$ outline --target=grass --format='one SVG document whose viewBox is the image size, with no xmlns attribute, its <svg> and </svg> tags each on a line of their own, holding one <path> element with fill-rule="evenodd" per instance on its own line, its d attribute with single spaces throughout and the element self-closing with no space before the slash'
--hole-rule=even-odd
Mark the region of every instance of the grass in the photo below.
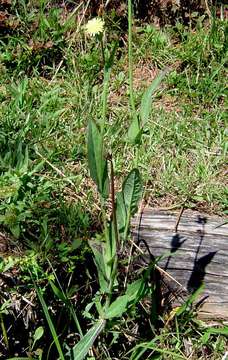
<svg viewBox="0 0 228 360">
<path fill-rule="evenodd" d="M 103 72 L 99 42 L 86 36 L 80 25 L 86 21 L 81 12 L 83 6 L 65 10 L 46 1 L 31 5 L 21 1 L 9 7 L 10 18 L 0 39 L 0 173 L 0 224 L 7 240 L 8 251 L 14 255 L 9 258 L 3 253 L 1 268 L 3 274 L 10 272 L 13 282 L 5 285 L 9 293 L 2 291 L 1 304 L 16 297 L 17 301 L 0 311 L 1 328 L 6 329 L 1 339 L 0 352 L 3 358 L 22 356 L 38 359 L 58 358 L 33 289 L 32 279 L 37 278 L 38 294 L 55 335 L 55 340 L 61 355 L 74 346 L 80 338 L 68 307 L 70 301 L 75 309 L 83 334 L 89 329 L 94 316 L 90 312 L 93 297 L 98 289 L 96 274 L 87 240 L 99 236 L 101 228 L 100 203 L 95 186 L 89 176 L 86 144 L 88 123 L 90 119 L 100 120 L 102 113 Z M 210 26 L 199 19 L 195 28 L 191 29 L 181 24 L 160 29 L 151 25 L 133 24 L 133 81 L 135 105 L 138 109 L 143 92 L 161 69 L 168 65 L 169 72 L 155 96 L 151 116 L 145 127 L 141 145 L 138 150 L 138 166 L 143 177 L 145 200 L 152 206 L 179 206 L 184 203 L 188 207 L 222 215 L 227 214 L 227 183 L 226 160 L 227 154 L 226 121 L 226 102 L 227 22 L 215 19 Z M 209 333 L 205 324 L 196 320 L 195 315 L 185 311 L 182 317 L 174 317 L 168 323 L 162 318 L 163 326 L 158 330 L 146 322 L 147 314 L 141 303 L 127 315 L 107 329 L 93 348 L 89 358 L 105 359 L 118 357 L 124 359 L 153 358 L 170 359 L 181 358 L 204 359 L 218 359 L 226 352 L 227 344 L 224 334 Z M 119 46 L 112 70 L 108 101 L 108 113 L 104 132 L 105 150 L 112 155 L 118 188 L 135 161 L 135 148 L 128 145 L 127 132 L 130 123 L 128 65 L 127 46 Z M 105 14 L 106 28 L 105 39 L 106 55 L 111 52 L 111 46 L 117 37 L 125 44 L 126 35 L 113 20 L 112 14 Z M 31 346 L 31 339 L 39 325 L 45 327 L 44 336 L 37 341 L 35 351 Z M 52 280 L 62 285 L 64 291 L 55 291 L 49 285 Z M 148 327 L 148 335 L 140 328 L 140 322 Z M 134 326 L 139 326 L 139 338 L 134 333 Z M 15 338 L 15 345 L 9 343 Z"/>
</svg>

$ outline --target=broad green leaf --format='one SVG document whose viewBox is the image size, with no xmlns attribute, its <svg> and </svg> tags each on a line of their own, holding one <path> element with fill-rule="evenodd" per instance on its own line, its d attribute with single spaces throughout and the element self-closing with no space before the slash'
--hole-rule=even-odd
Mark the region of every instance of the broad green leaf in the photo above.
<svg viewBox="0 0 228 360">
<path fill-rule="evenodd" d="M 146 282 L 144 278 L 141 278 L 128 285 L 126 292 L 124 295 L 120 296 L 110 305 L 105 314 L 106 318 L 109 319 L 116 317 L 121 317 L 124 312 L 128 309 L 128 307 L 139 302 L 141 299 L 145 297 L 149 290 L 149 289 Z"/>
<path fill-rule="evenodd" d="M 117 218 L 118 228 L 122 239 L 125 241 L 129 230 L 130 220 L 131 216 L 133 216 L 137 210 L 139 201 L 140 201 L 142 194 L 143 188 L 140 174 L 138 169 L 133 169 L 128 175 L 124 181 L 122 188 L 122 192 L 117 194 L 117 199 L 116 203 L 117 211 Z"/>
<path fill-rule="evenodd" d="M 105 242 L 103 249 L 103 255 L 105 267 L 106 275 L 108 280 L 110 281 L 112 276 L 114 263 L 115 262 L 116 254 L 116 242 L 114 229 L 113 224 L 113 222 L 111 221 L 108 227 L 108 241 Z"/>
<path fill-rule="evenodd" d="M 20 225 L 17 223 L 9 226 L 10 230 L 12 233 L 14 237 L 18 239 L 20 235 Z"/>
<path fill-rule="evenodd" d="M 143 187 L 142 189 L 142 183 L 140 174 L 138 169 L 133 169 L 128 175 L 123 184 L 122 190 L 123 194 L 124 202 L 127 212 L 130 213 L 131 216 L 134 215 L 137 210 L 138 204 L 140 199 L 141 199 Z"/>
<path fill-rule="evenodd" d="M 106 319 L 109 319 L 117 317 L 121 317 L 123 313 L 127 310 L 128 300 L 128 296 L 126 295 L 122 295 L 124 296 L 120 296 L 114 301 L 113 301 L 107 310 L 105 314 Z"/>
<path fill-rule="evenodd" d="M 35 330 L 35 332 L 33 336 L 34 342 L 38 341 L 43 335 L 44 333 L 44 328 L 41 326 L 39 327 Z"/>
<path fill-rule="evenodd" d="M 82 244 L 82 240 L 78 238 L 77 238 L 73 240 L 72 245 L 72 249 L 75 250 L 79 248 L 79 246 L 80 248 Z"/>
<path fill-rule="evenodd" d="M 92 178 L 96 184 L 101 195 L 105 198 L 108 194 L 108 175 L 107 162 L 103 156 L 103 142 L 102 135 L 96 123 L 92 119 L 89 123 L 88 132 L 88 162 L 90 173 Z"/>
<path fill-rule="evenodd" d="M 140 278 L 142 279 L 138 279 L 132 283 L 127 286 L 126 294 L 128 297 L 128 301 L 131 302 L 137 303 L 138 302 L 145 296 L 149 289 L 147 284 L 144 278 Z"/>
<path fill-rule="evenodd" d="M 36 329 L 34 334 L 33 337 L 34 340 L 32 345 L 32 349 L 34 349 L 34 347 L 37 341 L 43 336 L 44 332 L 44 328 L 41 326 Z"/>
<path fill-rule="evenodd" d="M 116 194 L 116 210 L 117 222 L 119 231 L 125 230 L 124 229 L 126 225 L 127 219 L 127 214 L 125 205 L 124 200 L 123 194 L 124 193 L 120 192 Z"/>
<path fill-rule="evenodd" d="M 140 136 L 141 131 L 140 126 L 139 120 L 137 116 L 135 116 L 132 121 L 128 130 L 128 137 L 129 141 L 133 143 L 137 143 Z"/>
<path fill-rule="evenodd" d="M 31 176 L 36 173 L 41 171 L 45 163 L 45 161 L 43 160 L 37 164 L 32 170 L 28 172 L 28 176 Z"/>
<path fill-rule="evenodd" d="M 147 121 L 148 121 L 151 110 L 152 98 L 152 96 L 154 93 L 158 88 L 161 82 L 167 73 L 168 72 L 168 68 L 164 69 L 166 70 L 161 71 L 158 75 L 153 81 L 149 87 L 147 88 L 142 97 L 140 111 L 141 123 L 141 127 L 143 127 Z"/>
<path fill-rule="evenodd" d="M 83 360 L 86 356 L 91 347 L 98 336 L 103 330 L 105 325 L 105 321 L 106 320 L 102 319 L 98 321 L 92 326 L 92 327 L 80 341 L 74 346 L 73 351 L 73 360 Z"/>
<path fill-rule="evenodd" d="M 102 157 L 102 140 L 100 132 L 95 122 L 91 121 L 89 122 L 88 133 L 88 158 L 90 174 L 93 180 L 94 180 L 98 187 L 100 186 L 100 179 L 102 176 L 102 168 L 103 164 Z"/>
<path fill-rule="evenodd" d="M 161 82 L 167 73 L 168 72 L 168 68 L 166 68 L 158 74 L 158 75 L 154 80 L 151 85 L 147 88 L 142 97 L 140 109 L 140 122 L 139 119 L 136 114 L 132 121 L 128 130 L 128 138 L 130 142 L 135 143 L 135 144 L 140 142 L 143 131 L 143 128 L 147 121 L 148 121 L 151 110 L 152 98 L 152 96 L 154 93 L 158 88 Z"/>
<path fill-rule="evenodd" d="M 89 244 L 93 252 L 94 256 L 94 260 L 97 268 L 99 281 L 100 289 L 101 292 L 106 293 L 108 292 L 108 286 L 106 270 L 104 262 L 103 253 L 104 253 L 103 249 L 105 246 L 105 244 L 101 242 L 99 243 L 96 241 L 89 241 Z"/>
</svg>

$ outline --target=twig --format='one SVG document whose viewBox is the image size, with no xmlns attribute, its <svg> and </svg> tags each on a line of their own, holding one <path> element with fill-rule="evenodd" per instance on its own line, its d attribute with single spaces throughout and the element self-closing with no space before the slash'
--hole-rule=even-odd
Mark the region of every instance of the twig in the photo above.
<svg viewBox="0 0 228 360">
<path fill-rule="evenodd" d="M 181 217 L 184 211 L 185 208 L 184 204 L 181 208 L 175 224 L 174 231 L 176 233 L 177 233 L 179 224 L 181 219 Z"/>
<path fill-rule="evenodd" d="M 167 272 L 161 268 L 157 265 L 155 263 L 155 269 L 157 270 L 163 275 L 167 277 L 173 281 L 177 284 L 183 289 L 186 291 L 186 290 L 182 284 L 180 283 Z M 137 250 L 139 250 L 141 254 L 145 254 L 144 253 L 140 247 L 132 240 L 129 241 L 131 242 L 133 246 L 137 248 Z"/>
<path fill-rule="evenodd" d="M 49 84 L 52 84 L 56 77 L 63 63 L 63 58 L 59 63 L 53 76 Z"/>
<path fill-rule="evenodd" d="M 208 2 L 207 0 L 204 0 L 205 4 L 206 11 L 209 19 L 210 25 L 211 23 L 212 15 L 209 7 Z"/>
<path fill-rule="evenodd" d="M 74 189 L 76 188 L 75 185 L 72 180 L 71 180 L 59 169 L 54 165 L 36 149 L 35 150 L 36 154 L 49 165 L 52 169 L 56 171 L 57 173 L 58 174 L 65 179 L 72 185 Z M 74 191 L 75 196 L 81 200 L 81 197 Z M 100 211 L 100 207 L 95 203 L 94 202 L 95 207 Z M 87 195 L 81 190 L 82 195 L 85 196 Z"/>
<path fill-rule="evenodd" d="M 166 211 L 173 210 L 183 207 L 183 203 L 179 203 L 181 204 L 176 204 L 166 207 L 157 207 L 153 208 L 153 210 L 158 211 Z"/>
<path fill-rule="evenodd" d="M 36 148 L 35 150 L 36 154 L 43 160 L 54 170 L 61 176 L 64 178 L 75 188 L 75 185 L 72 180 L 71 180 L 59 169 L 54 165 L 46 158 L 41 154 L 39 152 Z"/>
</svg>

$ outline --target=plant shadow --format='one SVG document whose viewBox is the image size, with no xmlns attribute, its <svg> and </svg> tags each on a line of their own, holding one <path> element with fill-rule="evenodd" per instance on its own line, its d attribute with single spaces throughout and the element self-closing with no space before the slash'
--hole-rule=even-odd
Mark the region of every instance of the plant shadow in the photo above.
<svg viewBox="0 0 228 360">
<path fill-rule="evenodd" d="M 207 266 L 210 264 L 217 252 L 218 251 L 210 251 L 203 256 L 199 256 L 205 237 L 205 226 L 208 220 L 205 216 L 197 215 L 196 224 L 201 225 L 199 230 L 197 230 L 195 235 L 196 247 L 194 254 L 194 258 L 191 263 L 192 265 L 192 269 L 185 284 L 179 283 L 176 279 L 172 277 L 172 271 L 169 270 L 174 267 L 170 263 L 173 255 L 179 250 L 189 241 L 188 235 L 177 232 L 172 236 L 170 243 L 170 254 L 161 270 L 159 267 L 155 267 L 153 275 L 151 279 L 155 285 L 156 292 L 155 290 L 152 301 L 154 309 L 153 311 L 157 313 L 157 318 L 165 311 L 172 308 L 175 303 L 179 304 L 185 302 L 189 295 L 193 293 L 202 286 L 205 280 Z M 140 237 L 140 224 L 138 230 L 137 247 L 141 242 L 146 250 L 147 256 L 145 256 L 145 252 L 142 256 L 145 260 L 147 257 L 147 262 L 153 262 L 157 263 L 157 260 L 152 252 L 148 243 Z M 203 301 L 209 296 L 204 296 Z M 183 268 L 183 272 L 188 270 Z M 203 249 L 205 253 L 205 248 L 203 248 Z"/>
</svg>

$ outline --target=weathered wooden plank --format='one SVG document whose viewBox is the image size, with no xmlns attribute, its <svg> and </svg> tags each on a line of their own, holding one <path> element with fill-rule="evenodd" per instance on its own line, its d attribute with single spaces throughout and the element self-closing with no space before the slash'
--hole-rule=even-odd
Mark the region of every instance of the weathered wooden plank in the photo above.
<svg viewBox="0 0 228 360">
<path fill-rule="evenodd" d="M 145 261 L 150 261 L 150 256 L 148 253 L 148 247 L 150 252 L 155 258 L 162 257 L 157 264 L 182 285 L 182 289 L 186 290 L 186 295 L 194 291 L 204 282 L 205 288 L 202 297 L 206 297 L 199 314 L 202 317 L 217 319 L 217 318 L 228 319 L 228 229 L 227 218 L 222 218 L 215 216 L 210 216 L 187 210 L 182 214 L 178 225 L 177 232 L 175 232 L 176 223 L 178 218 L 178 212 L 169 211 L 165 212 L 152 209 L 146 209 L 141 215 L 134 218 L 132 222 L 132 233 L 135 242 L 139 244 Z"/>
</svg>

